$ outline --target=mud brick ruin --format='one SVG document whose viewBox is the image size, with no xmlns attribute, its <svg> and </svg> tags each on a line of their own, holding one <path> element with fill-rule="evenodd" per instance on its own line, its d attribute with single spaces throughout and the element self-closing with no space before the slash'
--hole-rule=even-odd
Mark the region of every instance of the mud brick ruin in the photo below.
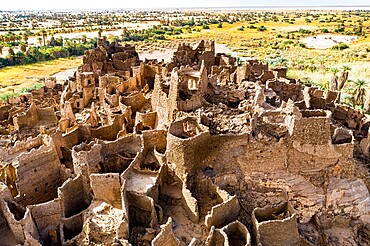
<svg viewBox="0 0 370 246">
<path fill-rule="evenodd" d="M 180 45 L 171 62 L 166 64 L 155 60 L 140 61 L 134 47 L 100 42 L 100 47 L 85 53 L 82 67 L 62 85 L 50 78 L 41 89 L 30 92 L 0 105 L 0 164 L 0 245 L 150 245 L 154 246 L 197 245 L 213 246 L 266 245 L 280 246 L 293 245 L 370 245 L 370 181 L 369 177 L 370 149 L 369 118 L 360 111 L 336 103 L 339 92 L 333 91 L 326 92 L 286 77 L 286 70 L 282 68 L 273 69 L 254 59 L 239 65 L 236 59 L 224 54 L 215 54 L 215 43 L 202 41 L 194 48 L 185 44 Z"/>
</svg>

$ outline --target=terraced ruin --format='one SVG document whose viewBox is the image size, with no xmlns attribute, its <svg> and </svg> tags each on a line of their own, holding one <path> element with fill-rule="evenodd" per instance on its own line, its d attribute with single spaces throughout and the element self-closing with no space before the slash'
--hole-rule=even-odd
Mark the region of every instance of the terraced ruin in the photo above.
<svg viewBox="0 0 370 246">
<path fill-rule="evenodd" d="M 155 246 L 196 245 L 216 246 L 227 245 L 370 245 L 369 153 L 370 149 L 369 118 L 360 111 L 337 103 L 340 93 L 336 91 L 324 91 L 286 77 L 286 68 L 269 69 L 268 65 L 253 59 L 239 65 L 235 57 L 216 53 L 214 41 L 203 41 L 194 47 L 182 43 L 169 63 L 150 60 L 141 61 L 134 47 L 115 43 L 107 44 L 100 39 L 98 48 L 85 52 L 82 66 L 62 85 L 52 78 L 47 79 L 43 88 L 29 92 L 0 105 L 1 158 L 0 183 L 0 245 L 151 245 Z"/>
</svg>

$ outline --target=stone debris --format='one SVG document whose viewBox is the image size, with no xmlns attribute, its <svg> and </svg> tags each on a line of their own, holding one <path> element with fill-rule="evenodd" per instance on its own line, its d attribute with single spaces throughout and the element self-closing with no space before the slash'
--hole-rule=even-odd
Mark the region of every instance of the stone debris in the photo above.
<svg viewBox="0 0 370 246">
<path fill-rule="evenodd" d="M 208 245 L 370 245 L 369 147 L 369 119 L 359 110 L 337 104 L 338 91 L 323 91 L 286 77 L 286 68 L 269 69 L 268 65 L 253 59 L 239 65 L 236 59 L 225 54 L 216 54 L 214 41 L 203 41 L 194 47 L 182 43 L 169 63 L 150 60 L 141 61 L 134 47 L 99 41 L 96 49 L 85 52 L 82 66 L 61 85 L 51 78 L 47 79 L 43 88 L 29 92 L 0 105 L 0 245 L 191 245 Z"/>
</svg>

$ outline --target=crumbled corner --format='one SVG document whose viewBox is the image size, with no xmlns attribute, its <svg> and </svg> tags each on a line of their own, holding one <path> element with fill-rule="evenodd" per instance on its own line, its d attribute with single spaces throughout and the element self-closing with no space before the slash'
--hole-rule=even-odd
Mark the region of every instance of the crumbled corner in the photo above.
<svg viewBox="0 0 370 246">
<path fill-rule="evenodd" d="M 96 49 L 84 52 L 83 64 L 71 78 L 60 84 L 53 78 L 46 78 L 44 87 L 0 104 L 0 201 L 1 239 L 11 245 L 144 245 L 163 246 L 170 245 L 370 245 L 370 177 L 369 173 L 370 153 L 369 118 L 360 111 L 337 103 L 338 92 L 321 90 L 286 77 L 286 68 L 270 69 L 267 64 L 253 59 L 240 64 L 231 56 L 215 53 L 215 42 L 202 41 L 194 47 L 186 44 L 180 44 L 171 61 L 167 63 L 150 60 L 140 61 L 134 46 L 109 43 L 100 40 Z"/>
</svg>

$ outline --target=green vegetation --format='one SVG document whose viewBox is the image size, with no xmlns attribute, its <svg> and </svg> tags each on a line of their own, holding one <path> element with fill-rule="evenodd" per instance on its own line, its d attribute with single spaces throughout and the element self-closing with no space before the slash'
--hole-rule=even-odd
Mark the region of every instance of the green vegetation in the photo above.
<svg viewBox="0 0 370 246">
<path fill-rule="evenodd" d="M 37 90 L 43 87 L 45 85 L 42 83 L 36 83 L 27 88 L 23 88 L 20 90 L 16 92 L 12 91 L 13 92 L 8 92 L 1 94 L 0 95 L 0 100 L 4 101 L 8 101 L 9 98 L 14 97 L 19 97 L 21 95 L 34 90 Z"/>
<path fill-rule="evenodd" d="M 30 47 L 25 53 L 21 51 L 16 53 L 12 52 L 9 52 L 8 56 L 4 58 L 0 58 L 0 68 L 8 66 L 22 65 L 36 63 L 42 61 L 54 60 L 60 58 L 64 58 L 74 56 L 79 56 L 83 55 L 85 50 L 91 49 L 96 46 L 96 40 L 91 42 L 81 43 L 75 43 L 69 42 L 63 46 L 47 47 L 48 46 L 38 47 Z"/>
<path fill-rule="evenodd" d="M 257 29 L 257 30 L 262 32 L 267 30 L 268 29 L 264 26 L 259 26 Z"/>
<path fill-rule="evenodd" d="M 339 44 L 332 47 L 331 49 L 334 50 L 342 50 L 350 48 L 349 47 L 347 44 L 343 43 L 339 43 Z"/>
</svg>

